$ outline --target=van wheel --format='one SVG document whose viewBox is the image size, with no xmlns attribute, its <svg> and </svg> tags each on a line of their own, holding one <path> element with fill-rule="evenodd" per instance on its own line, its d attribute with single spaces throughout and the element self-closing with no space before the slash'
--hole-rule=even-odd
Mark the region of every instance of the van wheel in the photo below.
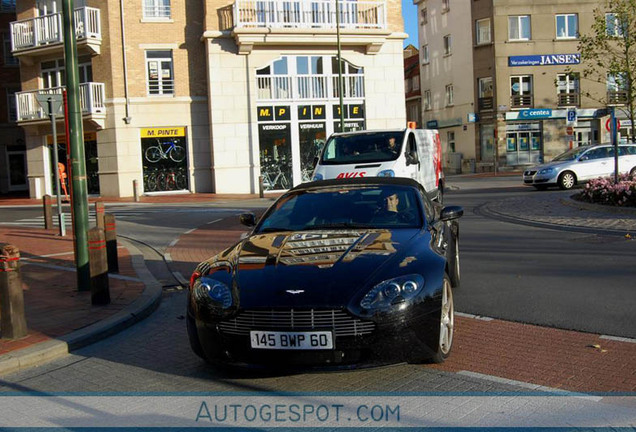
<svg viewBox="0 0 636 432">
<path fill-rule="evenodd" d="M 636 167 L 633 167 L 630 172 L 630 177 L 635 178 L 636 178 Z"/>
<path fill-rule="evenodd" d="M 559 176 L 558 183 L 559 187 L 564 190 L 568 190 L 572 188 L 576 183 L 576 177 L 574 173 L 570 171 L 566 171 Z"/>
</svg>

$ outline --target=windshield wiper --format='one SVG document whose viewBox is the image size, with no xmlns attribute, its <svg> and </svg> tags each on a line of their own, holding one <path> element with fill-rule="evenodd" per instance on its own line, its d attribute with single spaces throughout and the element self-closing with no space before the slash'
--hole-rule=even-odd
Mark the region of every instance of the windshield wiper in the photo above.
<svg viewBox="0 0 636 432">
<path fill-rule="evenodd" d="M 328 223 L 305 226 L 302 230 L 321 229 L 346 228 L 357 229 L 366 229 L 371 227 L 367 224 L 359 223 L 343 222 L 338 223 Z"/>
<path fill-rule="evenodd" d="M 279 227 L 268 227 L 260 230 L 259 233 L 279 232 L 288 232 L 293 230 L 289 228 Z"/>
</svg>

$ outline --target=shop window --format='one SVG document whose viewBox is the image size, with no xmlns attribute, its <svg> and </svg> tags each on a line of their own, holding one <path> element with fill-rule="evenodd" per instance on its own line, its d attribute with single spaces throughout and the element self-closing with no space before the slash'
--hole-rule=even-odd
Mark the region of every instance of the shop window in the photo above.
<svg viewBox="0 0 636 432">
<path fill-rule="evenodd" d="M 158 192 L 174 190 L 184 190 L 188 189 L 187 174 L 187 147 L 185 127 L 176 127 L 172 128 L 154 128 L 142 129 L 141 143 L 143 159 L 144 192 Z"/>
<path fill-rule="evenodd" d="M 514 41 L 531 40 L 531 35 L 530 16 L 526 15 L 521 16 L 509 16 L 509 40 Z"/>
<path fill-rule="evenodd" d="M 162 18 L 167 19 L 171 17 L 171 9 L 170 0 L 143 0 L 144 4 L 143 9 L 144 18 Z"/>
<path fill-rule="evenodd" d="M 173 61 L 171 51 L 146 51 L 147 86 L 148 95 L 170 95 L 174 94 Z"/>
<path fill-rule="evenodd" d="M 578 14 L 557 14 L 556 17 L 556 39 L 574 39 L 578 37 Z"/>
<path fill-rule="evenodd" d="M 482 19 L 476 21 L 475 29 L 476 39 L 476 44 L 478 45 L 491 43 L 491 29 L 490 18 Z"/>
</svg>

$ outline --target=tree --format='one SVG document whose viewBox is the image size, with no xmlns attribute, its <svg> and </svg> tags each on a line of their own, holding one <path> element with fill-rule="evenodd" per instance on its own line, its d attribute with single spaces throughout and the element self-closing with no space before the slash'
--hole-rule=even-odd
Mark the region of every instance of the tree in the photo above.
<svg viewBox="0 0 636 432">
<path fill-rule="evenodd" d="M 606 0 L 604 7 L 595 9 L 593 23 L 589 33 L 580 35 L 579 49 L 582 63 L 586 66 L 582 72 L 583 77 L 587 78 L 599 83 L 607 84 L 607 94 L 599 97 L 587 91 L 586 95 L 607 105 L 623 105 L 620 109 L 631 121 L 631 140 L 636 143 L 636 102 L 634 98 L 636 94 L 635 84 L 636 74 L 636 0 Z"/>
</svg>

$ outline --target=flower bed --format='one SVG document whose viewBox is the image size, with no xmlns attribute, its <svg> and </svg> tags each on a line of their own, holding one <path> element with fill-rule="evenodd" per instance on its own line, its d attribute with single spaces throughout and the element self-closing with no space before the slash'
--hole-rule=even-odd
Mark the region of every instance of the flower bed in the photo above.
<svg viewBox="0 0 636 432">
<path fill-rule="evenodd" d="M 636 207 L 636 177 L 632 177 L 626 174 L 619 176 L 619 182 L 615 184 L 613 177 L 609 177 L 593 179 L 588 182 L 582 191 L 576 197 L 577 200 L 598 204 L 626 207 Z"/>
</svg>

